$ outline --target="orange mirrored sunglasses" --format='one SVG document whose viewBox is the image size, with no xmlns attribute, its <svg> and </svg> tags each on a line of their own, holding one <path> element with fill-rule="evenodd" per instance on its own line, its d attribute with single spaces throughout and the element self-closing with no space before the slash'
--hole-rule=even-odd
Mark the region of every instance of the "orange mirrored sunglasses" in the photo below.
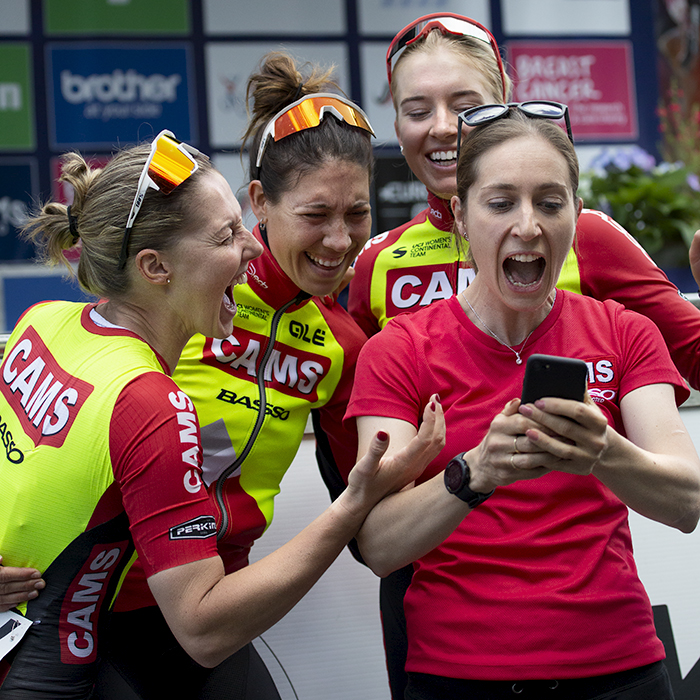
<svg viewBox="0 0 700 700">
<path fill-rule="evenodd" d="M 364 111 L 354 103 L 339 95 L 330 93 L 317 93 L 305 96 L 286 107 L 275 115 L 266 126 L 261 138 L 255 165 L 259 168 L 266 148 L 271 138 L 276 142 L 294 133 L 319 126 L 321 121 L 327 113 L 333 114 L 338 120 L 343 121 L 352 126 L 363 129 L 374 136 L 374 132 Z"/>
<path fill-rule="evenodd" d="M 145 195 L 149 187 L 159 190 L 164 194 L 169 194 L 197 170 L 198 166 L 194 156 L 199 154 L 198 150 L 176 139 L 173 133 L 167 130 L 162 130 L 153 140 L 150 153 L 147 159 L 138 182 L 137 191 L 128 217 L 123 240 L 119 263 L 119 270 L 125 266 L 128 255 L 128 246 L 133 225 L 143 203 Z"/>
</svg>

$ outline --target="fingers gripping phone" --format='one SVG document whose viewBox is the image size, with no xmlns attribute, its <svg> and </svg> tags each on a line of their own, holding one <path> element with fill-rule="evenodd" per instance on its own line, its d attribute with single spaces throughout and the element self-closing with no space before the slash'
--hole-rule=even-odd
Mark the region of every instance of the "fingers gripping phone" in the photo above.
<svg viewBox="0 0 700 700">
<path fill-rule="evenodd" d="M 522 404 L 532 403 L 541 398 L 552 397 L 583 401 L 587 382 L 587 365 L 582 360 L 570 358 L 538 354 L 528 357 L 525 373 L 521 400 Z"/>
</svg>

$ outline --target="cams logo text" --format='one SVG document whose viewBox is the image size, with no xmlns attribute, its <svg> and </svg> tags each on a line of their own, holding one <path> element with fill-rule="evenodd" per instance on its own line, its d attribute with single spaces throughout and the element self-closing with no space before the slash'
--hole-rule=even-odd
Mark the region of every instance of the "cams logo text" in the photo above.
<svg viewBox="0 0 700 700">
<path fill-rule="evenodd" d="M 262 367 L 269 339 L 265 336 L 242 329 L 237 329 L 235 334 L 223 340 L 207 340 L 204 350 L 203 362 L 247 381 L 256 382 L 260 374 L 271 388 L 291 396 L 302 398 L 312 402 L 317 400 L 317 387 L 320 380 L 329 373 L 331 361 L 329 357 L 296 348 L 277 341 Z"/>
<path fill-rule="evenodd" d="M 427 306 L 438 300 L 447 299 L 464 290 L 474 276 L 473 269 L 457 268 L 457 289 L 455 290 L 451 279 L 452 275 L 445 270 L 443 265 L 430 265 L 412 268 L 410 273 L 400 269 L 389 270 L 387 274 L 386 301 L 387 316 L 391 318 L 415 307 Z"/>
<path fill-rule="evenodd" d="M 615 378 L 615 368 L 612 360 L 607 359 L 596 359 L 586 361 L 588 372 L 588 393 L 593 400 L 598 403 L 615 400 L 617 393 L 617 386 L 614 382 Z"/>
<path fill-rule="evenodd" d="M 3 363 L 0 381 L 0 390 L 7 401 L 14 409 L 24 431 L 35 445 L 44 444 L 60 448 L 82 406 L 95 388 L 90 384 L 70 374 L 60 367 L 58 363 L 31 325 L 7 355 Z"/>
<path fill-rule="evenodd" d="M 61 610 L 59 626 L 61 661 L 67 664 L 83 664 L 95 662 L 97 656 L 97 623 L 102 606 L 110 601 L 106 600 L 110 579 L 119 569 L 118 564 L 130 547 L 126 541 L 107 545 L 98 545 L 94 547 L 88 559 L 67 590 Z"/>
<path fill-rule="evenodd" d="M 183 485 L 188 492 L 193 494 L 198 492 L 203 485 L 201 477 L 201 455 L 198 423 L 193 403 L 183 391 L 169 393 L 168 398 L 171 404 L 176 410 L 177 423 L 181 426 L 179 437 L 182 461 L 185 467 L 185 472 L 183 478 Z"/>
</svg>

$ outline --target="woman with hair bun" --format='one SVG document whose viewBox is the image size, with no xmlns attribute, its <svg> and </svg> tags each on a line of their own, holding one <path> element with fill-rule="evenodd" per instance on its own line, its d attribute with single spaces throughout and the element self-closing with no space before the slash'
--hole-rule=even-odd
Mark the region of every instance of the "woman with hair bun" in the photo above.
<svg viewBox="0 0 700 700">
<path fill-rule="evenodd" d="M 242 143 L 250 158 L 248 196 L 258 223 L 252 233 L 264 252 L 250 268 L 247 282 L 236 289 L 238 311 L 231 334 L 221 339 L 196 334 L 184 349 L 173 378 L 194 402 L 202 428 L 204 477 L 217 513 L 217 547 L 227 572 L 247 572 L 249 550 L 270 524 L 281 481 L 298 451 L 311 411 L 319 435 L 317 455 L 335 497 L 341 492 L 357 451 L 356 431 L 342 427 L 342 420 L 350 394 L 356 358 L 366 338 L 333 295 L 371 232 L 370 185 L 373 170 L 372 129 L 362 109 L 342 96 L 329 71 L 312 64 L 301 65 L 285 52 L 267 53 L 246 84 L 250 118 Z M 252 644 L 211 672 L 191 662 L 169 630 L 148 591 L 138 560 L 124 583 L 111 620 L 110 676 L 116 670 L 144 697 L 160 697 L 166 688 L 195 697 L 246 677 L 245 664 L 257 656 Z M 149 650 L 155 644 L 164 651 L 155 663 Z M 134 642 L 134 627 L 151 631 Z"/>
<path fill-rule="evenodd" d="M 194 697 L 221 689 L 206 682 L 223 679 L 228 697 L 277 697 L 273 684 L 248 642 L 284 616 L 332 563 L 383 493 L 403 486 L 401 460 L 380 460 L 388 442 L 379 434 L 369 457 L 350 472 L 350 487 L 308 527 L 279 550 L 249 567 L 217 549 L 217 533 L 222 519 L 207 484 L 207 463 L 202 458 L 197 410 L 190 396 L 169 377 L 191 337 L 231 339 L 237 322 L 233 288 L 245 285 L 247 265 L 264 251 L 260 240 L 243 226 L 241 208 L 227 183 L 204 156 L 163 131 L 151 144 L 122 150 L 100 171 L 92 170 L 78 154 L 66 155 L 64 177 L 76 191 L 71 207 L 51 202 L 26 226 L 31 239 L 46 248 L 50 261 L 63 261 L 62 251 L 82 240 L 78 277 L 86 290 L 106 300 L 100 303 L 45 302 L 26 311 L 10 337 L 0 371 L 0 412 L 14 445 L 0 460 L 0 550 L 11 574 L 21 566 L 41 572 L 46 587 L 20 610 L 35 623 L 2 661 L 0 698 L 66 698 L 150 696 Z M 440 407 L 426 409 L 427 429 L 411 449 L 429 456 L 440 443 Z M 123 583 L 122 612 L 105 615 L 134 548 L 139 556 Z M 130 667 L 128 654 L 120 660 L 120 644 L 130 649 L 144 638 L 146 656 Z M 128 675 L 117 677 L 108 662 L 100 665 L 101 680 L 94 679 L 104 651 L 111 660 L 115 653 Z M 122 639 L 118 620 L 125 614 L 135 626 Z M 152 683 L 140 686 L 139 672 L 146 666 Z M 231 423 L 246 415 L 233 405 Z M 168 626 L 151 623 L 158 620 L 156 602 Z M 170 656 L 168 644 L 179 648 L 180 656 Z"/>
</svg>

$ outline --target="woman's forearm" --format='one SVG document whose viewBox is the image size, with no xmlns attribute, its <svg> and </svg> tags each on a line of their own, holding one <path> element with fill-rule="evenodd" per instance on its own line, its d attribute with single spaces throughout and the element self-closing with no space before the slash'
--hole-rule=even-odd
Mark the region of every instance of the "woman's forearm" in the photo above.
<svg viewBox="0 0 700 700">
<path fill-rule="evenodd" d="M 225 576 L 222 561 L 218 557 L 191 563 L 158 573 L 149 578 L 149 585 L 171 629 L 185 650 L 201 665 L 212 668 L 276 623 L 295 606 L 334 561 L 361 525 L 362 517 L 359 513 L 350 514 L 344 507 L 342 494 L 333 504 L 299 534 L 279 549 L 251 565 Z"/>
<path fill-rule="evenodd" d="M 405 486 L 414 470 L 419 474 L 439 453 L 444 444 L 444 422 L 441 407 L 433 405 L 426 408 L 420 430 L 399 453 L 386 458 L 385 453 L 389 444 L 388 435 L 377 431 L 370 440 L 366 452 L 350 473 L 348 487 L 328 508 L 300 533 L 281 548 L 252 565 L 225 576 L 222 559 L 215 557 L 162 571 L 147 579 L 152 591 L 172 631 L 185 650 L 200 664 L 211 667 L 219 663 L 273 625 L 292 609 L 327 569 L 358 531 L 368 514 L 384 496 Z"/>
<path fill-rule="evenodd" d="M 610 428 L 609 448 L 592 473 L 629 507 L 644 516 L 688 533 L 695 529 L 700 515 L 700 468 L 694 448 L 685 430 L 668 436 L 667 443 L 677 443 L 671 453 L 655 453 L 639 447 Z"/>
<path fill-rule="evenodd" d="M 469 507 L 457 497 L 447 492 L 442 473 L 422 484 L 388 496 L 372 510 L 356 537 L 363 559 L 376 575 L 383 577 L 416 560 L 436 547 L 448 537 L 470 511 Z"/>
</svg>

